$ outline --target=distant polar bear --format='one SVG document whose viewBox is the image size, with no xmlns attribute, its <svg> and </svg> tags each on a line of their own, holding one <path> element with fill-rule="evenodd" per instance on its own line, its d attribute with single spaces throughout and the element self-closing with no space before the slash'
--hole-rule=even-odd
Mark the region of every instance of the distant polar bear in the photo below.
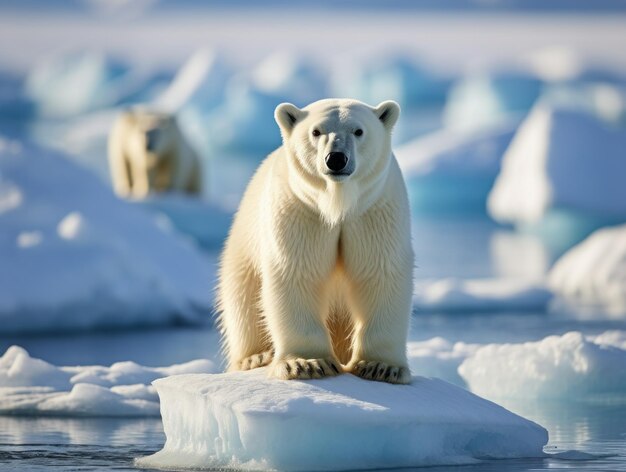
<svg viewBox="0 0 626 472">
<path fill-rule="evenodd" d="M 391 150 L 391 133 L 400 113 L 399 105 L 389 100 L 373 108 L 356 100 L 330 99 L 316 102 L 302 109 L 286 103 L 276 107 L 275 116 L 283 137 L 283 145 L 265 159 L 250 182 L 235 218 L 221 258 L 218 291 L 219 319 L 229 370 L 246 370 L 270 364 L 269 375 L 281 379 L 307 379 L 336 375 L 345 370 L 366 379 L 397 383 L 410 383 L 406 352 L 406 343 L 411 309 L 413 257 L 410 234 L 410 216 L 406 188 L 397 162 Z"/>
<path fill-rule="evenodd" d="M 109 140 L 109 164 L 114 190 L 119 196 L 126 197 L 144 198 L 151 192 L 177 191 L 193 194 L 201 193 L 202 186 L 202 178 L 199 158 L 186 141 L 179 128 L 175 117 L 169 114 L 138 107 L 124 111 L 117 119 L 112 129 Z"/>
</svg>

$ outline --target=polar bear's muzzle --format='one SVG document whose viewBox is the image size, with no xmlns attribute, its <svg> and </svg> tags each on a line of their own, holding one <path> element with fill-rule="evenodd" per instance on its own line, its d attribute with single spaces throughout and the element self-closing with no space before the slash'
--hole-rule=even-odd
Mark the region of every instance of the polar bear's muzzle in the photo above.
<svg viewBox="0 0 626 472">
<path fill-rule="evenodd" d="M 326 156 L 325 161 L 326 167 L 328 171 L 327 174 L 331 176 L 348 176 L 352 174 L 354 170 L 354 164 L 344 152 L 331 152 Z"/>
</svg>

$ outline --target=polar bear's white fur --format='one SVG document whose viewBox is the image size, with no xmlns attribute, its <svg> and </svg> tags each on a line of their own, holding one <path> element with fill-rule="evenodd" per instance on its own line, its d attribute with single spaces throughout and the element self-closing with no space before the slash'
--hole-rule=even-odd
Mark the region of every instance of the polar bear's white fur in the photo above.
<svg viewBox="0 0 626 472">
<path fill-rule="evenodd" d="M 109 139 L 109 164 L 114 191 L 120 196 L 127 197 L 143 198 L 152 192 L 176 191 L 194 194 L 201 192 L 202 180 L 200 161 L 197 155 L 186 141 L 178 126 L 176 118 L 172 115 L 142 108 L 132 108 L 121 113 L 113 126 Z"/>
<path fill-rule="evenodd" d="M 316 102 L 301 110 L 290 104 L 280 104 L 274 113 L 283 137 L 283 145 L 266 158 L 249 184 L 235 218 L 221 258 L 218 292 L 219 319 L 229 370 L 244 370 L 270 364 L 269 375 L 283 379 L 324 377 L 346 371 L 367 379 L 407 384 L 411 379 L 406 356 L 406 341 L 411 308 L 413 256 L 410 237 L 410 218 L 406 188 L 397 162 L 391 151 L 391 131 L 401 112 L 395 102 L 384 102 L 374 108 L 353 100 L 328 99 Z M 326 164 L 331 152 L 344 154 L 348 163 L 340 173 L 333 173 Z"/>
</svg>

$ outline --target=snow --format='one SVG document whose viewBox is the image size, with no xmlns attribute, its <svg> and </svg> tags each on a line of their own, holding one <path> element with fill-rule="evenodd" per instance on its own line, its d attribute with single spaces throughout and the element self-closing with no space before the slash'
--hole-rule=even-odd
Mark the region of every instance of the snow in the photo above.
<svg viewBox="0 0 626 472">
<path fill-rule="evenodd" d="M 626 218 L 626 187 L 623 183 L 623 177 L 626 173 L 626 160 L 623 155 L 623 150 L 626 146 L 626 127 L 605 121 L 589 112 L 539 103 L 532 111 L 520 127 L 503 158 L 501 171 L 488 198 L 488 209 L 491 216 L 501 222 L 509 222 L 521 225 L 536 225 L 551 214 L 562 212 L 588 218 L 608 221 Z"/>
<path fill-rule="evenodd" d="M 416 284 L 414 299 L 414 304 L 418 311 L 437 312 L 471 312 L 536 311 L 543 312 L 552 297 L 552 292 L 542 283 L 519 278 L 467 279 L 446 278 L 435 280 L 419 280 Z"/>
<path fill-rule="evenodd" d="M 280 381 L 266 378 L 265 369 L 214 375 L 180 375 L 153 382 L 160 396 L 162 417 L 167 440 L 163 449 L 152 456 L 137 459 L 136 466 L 143 467 L 176 468 L 186 467 L 296 470 L 333 470 L 389 468 L 446 464 L 474 463 L 483 458 L 540 457 L 548 438 L 545 429 L 471 393 L 440 380 L 415 377 L 410 386 L 399 386 L 362 380 L 348 374 L 329 379 L 305 381 Z"/>
<path fill-rule="evenodd" d="M 423 341 L 408 341 L 407 350 L 410 368 L 413 373 L 422 376 L 439 378 L 462 387 L 466 386 L 464 381 L 458 372 L 458 368 L 464 360 L 473 354 L 481 345 L 462 342 L 456 342 L 454 343 L 439 336 Z"/>
<path fill-rule="evenodd" d="M 27 143 L 0 140 L 0 259 L 7 270 L 0 271 L 0 331 L 6 333 L 92 329 L 96 327 L 123 327 L 164 324 L 183 321 L 200 321 L 206 318 L 212 307 L 212 284 L 215 278 L 214 265 L 191 244 L 161 227 L 149 213 L 117 198 L 94 176 L 64 156 Z"/>
<path fill-rule="evenodd" d="M 497 125 L 482 131 L 472 132 L 444 129 L 419 138 L 395 149 L 395 153 L 408 186 L 412 210 L 421 213 L 432 213 L 485 212 L 487 196 L 500 169 L 500 161 L 514 134 L 516 122 Z"/>
<path fill-rule="evenodd" d="M 496 71 L 472 74 L 462 79 L 454 85 L 448 96 L 444 112 L 444 123 L 447 127 L 473 130 L 493 125 L 512 117 L 522 117 L 533 105 L 541 93 L 544 83 L 536 76 L 527 72 L 510 70 L 512 71 Z"/>
<path fill-rule="evenodd" d="M 596 231 L 583 242 L 571 249 L 556 262 L 549 275 L 549 284 L 553 290 L 567 300 L 571 301 L 577 305 L 600 305 L 611 312 L 626 313 L 626 224 L 621 226 L 604 228 Z"/>
<path fill-rule="evenodd" d="M 511 398 L 523 400 L 546 399 L 556 399 L 573 401 L 583 399 L 623 397 L 626 390 L 626 351 L 624 347 L 624 333 L 605 333 L 595 338 L 586 338 L 579 332 L 570 332 L 565 334 L 549 336 L 539 341 L 514 344 L 488 344 L 478 349 L 459 366 L 458 371 L 472 392 L 489 399 Z"/>
<path fill-rule="evenodd" d="M 215 365 L 207 360 L 197 360 L 168 367 L 145 367 L 132 362 L 118 362 L 109 367 L 95 366 L 57 367 L 42 360 L 30 357 L 27 351 L 18 346 L 11 346 L 0 359 L 0 414 L 24 415 L 71 416 L 104 416 L 111 417 L 124 416 L 159 416 L 159 402 L 156 392 L 150 383 L 157 378 L 186 373 L 207 373 L 216 371 Z"/>
</svg>

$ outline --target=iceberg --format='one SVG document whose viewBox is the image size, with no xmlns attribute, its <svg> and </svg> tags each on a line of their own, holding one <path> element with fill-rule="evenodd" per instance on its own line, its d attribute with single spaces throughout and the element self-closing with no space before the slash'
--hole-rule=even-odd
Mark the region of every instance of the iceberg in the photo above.
<svg viewBox="0 0 626 472">
<path fill-rule="evenodd" d="M 596 231 L 581 243 L 570 250 L 558 260 L 549 273 L 549 286 L 565 300 L 577 305 L 583 305 L 591 307 L 601 306 L 607 311 L 615 313 L 626 313 L 626 224 L 621 226 L 604 228 Z"/>
<path fill-rule="evenodd" d="M 465 132 L 445 129 L 426 135 L 397 148 L 395 153 L 407 183 L 412 211 L 419 213 L 430 213 L 439 215 L 443 213 L 485 213 L 487 197 L 499 172 L 501 159 L 513 136 L 517 123 L 512 122 L 495 126 L 479 132 Z"/>
<path fill-rule="evenodd" d="M 566 249 L 600 226 L 623 221 L 626 216 L 626 188 L 623 184 L 623 177 L 626 173 L 626 161 L 623 157 L 623 150 L 626 146 L 626 128 L 618 123 L 608 122 L 590 112 L 538 103 L 520 127 L 503 158 L 501 171 L 488 198 L 488 212 L 495 220 L 542 232 L 552 238 L 565 238 L 563 242 L 555 241 Z"/>
<path fill-rule="evenodd" d="M 90 172 L 79 167 L 63 155 L 23 142 L 0 140 L 0 257 L 4 270 L 0 271 L 0 331 L 7 333 L 92 329 L 96 327 L 123 327 L 206 321 L 212 309 L 211 285 L 215 279 L 214 264 L 190 243 L 181 238 L 147 212 L 119 199 Z"/>
<path fill-rule="evenodd" d="M 532 74 L 520 71 L 504 71 L 471 75 L 461 80 L 451 88 L 445 107 L 443 121 L 446 126 L 452 128 L 473 130 L 491 126 L 513 117 L 521 118 L 529 111 L 542 92 L 544 82 Z"/>
<path fill-rule="evenodd" d="M 509 398 L 521 400 L 556 399 L 573 401 L 582 400 L 624 398 L 626 391 L 626 352 L 624 348 L 624 333 L 606 332 L 596 337 L 585 337 L 579 332 L 570 332 L 565 334 L 549 336 L 539 341 L 513 344 L 491 344 L 480 347 L 459 366 L 458 371 L 471 391 L 486 398 L 495 399 Z"/>
<path fill-rule="evenodd" d="M 177 468 L 220 468 L 275 469 L 287 471 L 367 469 L 474 463 L 487 458 L 543 457 L 542 449 L 548 439 L 547 431 L 538 425 L 458 387 L 440 380 L 414 377 L 412 385 L 400 386 L 362 380 L 348 374 L 330 379 L 303 381 L 281 381 L 267 378 L 263 368 L 250 371 L 211 375 L 193 374 L 175 376 L 153 382 L 160 396 L 162 418 L 167 439 L 164 448 L 154 455 L 137 459 L 135 464 L 140 467 Z"/>
<path fill-rule="evenodd" d="M 167 367 L 145 367 L 129 361 L 116 363 L 110 366 L 79 366 L 57 367 L 43 360 L 31 357 L 27 351 L 18 346 L 11 346 L 0 359 L 0 414 L 21 415 L 131 417 L 159 417 L 159 402 L 155 389 L 149 384 L 154 380 L 161 377 L 186 373 L 208 373 L 216 371 L 216 366 L 209 360 L 197 360 Z"/>
</svg>

